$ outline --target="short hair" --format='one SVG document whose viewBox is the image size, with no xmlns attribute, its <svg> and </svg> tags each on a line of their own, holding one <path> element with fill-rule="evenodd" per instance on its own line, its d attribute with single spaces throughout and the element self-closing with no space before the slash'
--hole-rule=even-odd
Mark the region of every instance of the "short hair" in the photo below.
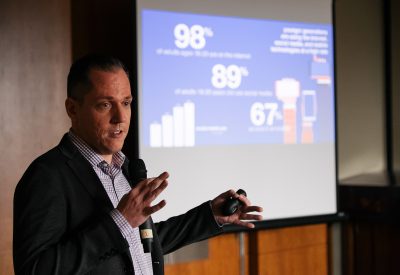
<svg viewBox="0 0 400 275">
<path fill-rule="evenodd" d="M 95 69 L 96 70 L 110 72 L 114 71 L 118 69 L 123 69 L 129 79 L 129 73 L 124 64 L 118 59 L 114 57 L 100 54 L 89 54 L 82 57 L 77 60 L 72 64 L 68 75 L 67 82 L 67 97 L 80 101 L 83 101 L 84 96 L 89 90 L 92 84 L 90 80 L 89 75 L 90 71 Z M 79 91 L 75 88 L 80 84 L 85 85 L 89 88 L 85 91 Z"/>
</svg>

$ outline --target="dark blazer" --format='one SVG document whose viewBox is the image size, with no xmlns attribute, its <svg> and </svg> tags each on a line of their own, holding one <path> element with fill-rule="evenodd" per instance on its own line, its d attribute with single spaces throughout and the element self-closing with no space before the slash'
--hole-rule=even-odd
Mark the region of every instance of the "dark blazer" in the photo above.
<svg viewBox="0 0 400 275">
<path fill-rule="evenodd" d="M 113 207 L 111 202 L 99 179 L 89 163 L 79 152 L 66 135 L 65 135 L 58 146 L 36 159 L 29 167 L 16 187 L 14 198 L 14 236 L 13 243 L 14 267 L 16 275 L 24 274 L 134 274 L 128 244 L 109 214 Z M 163 254 L 169 253 L 185 245 L 219 234 L 223 230 L 216 224 L 208 201 L 182 215 L 171 218 L 164 222 L 153 224 L 153 231 L 154 237 L 152 257 L 154 274 L 164 274 L 163 259 Z M 130 182 L 127 160 L 123 166 L 123 173 Z"/>
</svg>

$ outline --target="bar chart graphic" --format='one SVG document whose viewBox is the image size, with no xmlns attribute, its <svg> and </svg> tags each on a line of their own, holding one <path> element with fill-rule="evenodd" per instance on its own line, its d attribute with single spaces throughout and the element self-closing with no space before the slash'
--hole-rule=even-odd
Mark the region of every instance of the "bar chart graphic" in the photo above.
<svg viewBox="0 0 400 275">
<path fill-rule="evenodd" d="M 162 115 L 160 121 L 156 121 L 150 124 L 150 147 L 191 147 L 195 146 L 195 103 L 188 101 L 183 104 L 174 106 L 170 112 L 167 112 Z"/>
</svg>

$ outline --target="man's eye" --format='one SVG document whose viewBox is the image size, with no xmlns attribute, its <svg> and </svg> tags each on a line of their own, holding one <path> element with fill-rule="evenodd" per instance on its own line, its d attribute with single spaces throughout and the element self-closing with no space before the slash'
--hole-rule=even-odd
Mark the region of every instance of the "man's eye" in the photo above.
<svg viewBox="0 0 400 275">
<path fill-rule="evenodd" d="M 111 104 L 108 102 L 103 102 L 99 104 L 99 107 L 103 109 L 107 109 L 111 107 Z"/>
<path fill-rule="evenodd" d="M 131 105 L 131 101 L 130 100 L 128 101 L 124 101 L 123 104 L 125 106 L 130 106 Z"/>
</svg>

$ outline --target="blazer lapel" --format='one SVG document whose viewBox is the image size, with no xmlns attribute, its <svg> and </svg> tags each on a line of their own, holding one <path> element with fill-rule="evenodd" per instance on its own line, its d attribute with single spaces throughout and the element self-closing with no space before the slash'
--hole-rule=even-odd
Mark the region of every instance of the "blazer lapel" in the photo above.
<svg viewBox="0 0 400 275">
<path fill-rule="evenodd" d="M 68 159 L 67 163 L 81 184 L 83 185 L 99 207 L 102 208 L 108 212 L 114 208 L 106 192 L 103 187 L 101 182 L 90 164 L 80 153 L 77 149 L 72 143 L 69 139 L 69 137 L 65 134 L 59 145 L 62 152 Z"/>
</svg>

